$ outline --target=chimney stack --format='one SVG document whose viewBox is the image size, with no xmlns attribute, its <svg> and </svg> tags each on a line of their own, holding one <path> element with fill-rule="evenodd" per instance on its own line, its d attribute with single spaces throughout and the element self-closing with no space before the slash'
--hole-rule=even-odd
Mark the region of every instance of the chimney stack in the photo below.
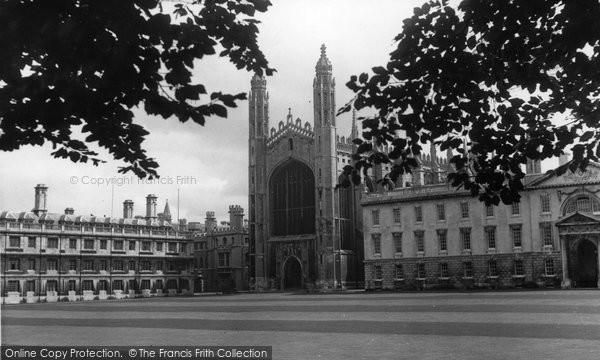
<svg viewBox="0 0 600 360">
<path fill-rule="evenodd" d="M 146 219 L 149 220 L 156 219 L 156 216 L 157 196 L 153 194 L 149 194 L 146 198 Z"/>
<path fill-rule="evenodd" d="M 527 175 L 534 174 L 539 174 L 542 172 L 541 169 L 541 161 L 539 160 L 535 160 L 527 158 L 526 169 L 526 173 Z"/>
<path fill-rule="evenodd" d="M 243 226 L 243 223 L 244 211 L 242 207 L 238 205 L 230 205 L 229 207 L 230 221 L 230 225 L 231 229 L 234 229 L 241 230 Z"/>
<path fill-rule="evenodd" d="M 123 202 L 123 218 L 128 219 L 132 219 L 133 217 L 133 201 L 129 199 L 128 199 Z"/>
<path fill-rule="evenodd" d="M 47 211 L 47 193 L 48 187 L 43 184 L 38 184 L 35 188 L 35 200 L 34 207 L 32 211 L 38 216 L 45 214 Z"/>
<path fill-rule="evenodd" d="M 67 215 L 74 215 L 74 209 L 72 207 L 68 207 L 64 210 L 64 214 Z"/>
<path fill-rule="evenodd" d="M 211 234 L 216 226 L 216 220 L 214 216 L 214 212 L 212 211 L 207 211 L 206 214 L 205 224 L 206 232 Z"/>
<path fill-rule="evenodd" d="M 559 166 L 563 165 L 570 161 L 570 158 L 571 154 L 567 152 L 565 152 L 559 156 Z"/>
</svg>

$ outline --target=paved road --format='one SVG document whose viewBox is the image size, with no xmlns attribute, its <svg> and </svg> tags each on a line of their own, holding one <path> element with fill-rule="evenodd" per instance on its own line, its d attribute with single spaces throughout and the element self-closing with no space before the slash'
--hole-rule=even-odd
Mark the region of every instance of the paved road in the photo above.
<svg viewBox="0 0 600 360">
<path fill-rule="evenodd" d="M 2 344 L 31 345 L 43 345 L 272 345 L 275 359 L 351 358 L 396 359 L 480 359 L 484 358 L 563 359 L 600 359 L 600 291 L 534 291 L 527 292 L 445 293 L 395 293 L 315 295 L 261 294 L 184 298 L 162 298 L 118 301 L 12 305 L 2 307 Z"/>
</svg>

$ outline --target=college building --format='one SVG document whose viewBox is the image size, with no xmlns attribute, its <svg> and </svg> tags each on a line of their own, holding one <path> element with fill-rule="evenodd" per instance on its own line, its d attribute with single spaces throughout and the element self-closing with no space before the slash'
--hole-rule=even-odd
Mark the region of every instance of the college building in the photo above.
<svg viewBox="0 0 600 360">
<path fill-rule="evenodd" d="M 339 177 L 345 165 L 350 164 L 353 151 L 352 139 L 358 136 L 355 119 L 350 133 L 340 137 L 336 124 L 335 80 L 333 76 L 333 68 L 323 45 L 315 67 L 312 98 L 314 113 L 312 124 L 293 117 L 291 110 L 281 121 L 272 124 L 269 114 L 269 97 L 266 78 L 255 75 L 251 81 L 249 100 L 249 247 L 251 281 L 257 291 L 275 289 L 362 287 L 364 278 L 363 269 L 363 242 L 360 205 L 361 187 L 337 188 Z"/>
<path fill-rule="evenodd" d="M 45 301 L 50 302 L 152 296 L 192 294 L 196 275 L 191 240 L 185 223 L 172 224 L 168 202 L 163 213 L 156 214 L 157 197 L 151 194 L 146 197 L 146 216 L 133 216 L 133 201 L 127 199 L 123 204 L 123 218 L 75 215 L 73 208 L 66 208 L 63 214 L 47 212 L 47 186 L 40 184 L 35 187 L 35 205 L 32 211 L 18 212 L 4 211 L 0 213 L 0 292 L 4 303 L 32 302 Z"/>
<path fill-rule="evenodd" d="M 428 155 L 418 172 L 401 186 L 392 190 L 378 189 L 362 197 L 366 289 L 494 288 L 529 287 L 600 287 L 598 272 L 600 261 L 598 250 L 600 239 L 600 166 L 591 163 L 585 172 L 567 172 L 559 177 L 552 173 L 542 174 L 539 161 L 528 162 L 521 202 L 510 205 L 486 206 L 467 192 L 455 189 L 445 182 L 445 176 L 434 175 L 448 170 L 449 159 Z"/>
<path fill-rule="evenodd" d="M 252 288 L 249 283 L 249 266 L 250 260 L 248 252 L 249 247 L 248 228 L 244 220 L 244 209 L 238 205 L 231 205 L 229 209 L 230 219 L 228 223 L 218 225 L 213 211 L 206 212 L 205 227 L 204 231 L 198 231 L 192 232 L 194 263 L 197 273 L 195 288 L 207 292 L 224 292 L 247 291 Z"/>
</svg>

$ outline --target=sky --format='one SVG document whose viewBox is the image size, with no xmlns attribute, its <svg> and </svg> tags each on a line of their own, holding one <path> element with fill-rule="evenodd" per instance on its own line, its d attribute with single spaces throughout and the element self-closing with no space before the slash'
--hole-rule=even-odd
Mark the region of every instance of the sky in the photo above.
<svg viewBox="0 0 600 360">
<path fill-rule="evenodd" d="M 136 121 L 150 132 L 144 143 L 148 154 L 159 162 L 160 180 L 145 184 L 131 174 L 118 174 L 118 167 L 124 165 L 111 159 L 108 153 L 100 153 L 107 162 L 96 167 L 90 164 L 76 164 L 64 159 L 53 159 L 51 146 L 25 147 L 13 152 L 0 152 L 0 211 L 30 211 L 34 204 L 34 187 L 40 183 L 48 185 L 48 211 L 60 213 L 67 207 L 75 208 L 75 214 L 122 217 L 122 202 L 127 199 L 134 200 L 134 215 L 145 215 L 145 195 L 152 193 L 158 197 L 158 212 L 162 212 L 167 200 L 174 218 L 204 222 L 206 211 L 214 211 L 219 221 L 228 220 L 228 205 L 241 205 L 247 212 L 248 174 L 248 103 L 244 100 L 237 109 L 229 109 L 228 118 L 209 118 L 204 127 L 190 122 L 183 124 L 177 120 L 149 116 L 136 110 Z M 403 19 L 411 15 L 414 7 L 421 5 L 425 0 L 272 0 L 273 4 L 266 13 L 258 15 L 260 34 L 258 40 L 260 47 L 277 73 L 268 79 L 270 127 L 276 127 L 279 121 L 284 120 L 290 107 L 294 117 L 312 123 L 312 85 L 315 65 L 320 55 L 320 44 L 326 44 L 336 83 L 336 104 L 338 108 L 352 98 L 352 94 L 345 86 L 351 75 L 369 71 L 373 66 L 385 64 L 394 45 L 393 39 L 401 31 Z M 206 86 L 208 92 L 217 91 L 236 93 L 249 91 L 251 74 L 217 57 L 201 61 L 194 71 L 194 77 Z M 350 114 L 338 118 L 338 134 L 348 136 L 350 131 Z"/>
</svg>

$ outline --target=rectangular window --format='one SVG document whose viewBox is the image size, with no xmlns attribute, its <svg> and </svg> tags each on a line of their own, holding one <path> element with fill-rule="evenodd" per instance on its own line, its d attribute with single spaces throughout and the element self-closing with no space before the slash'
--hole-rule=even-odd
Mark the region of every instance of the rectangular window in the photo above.
<svg viewBox="0 0 600 360">
<path fill-rule="evenodd" d="M 445 204 L 437 204 L 436 207 L 437 213 L 437 217 L 438 221 L 445 221 L 446 219 Z"/>
<path fill-rule="evenodd" d="M 84 239 L 84 249 L 87 250 L 93 250 L 94 248 L 94 240 L 92 239 Z"/>
<path fill-rule="evenodd" d="M 463 250 L 471 250 L 471 228 L 460 228 L 460 230 L 459 230 L 462 247 Z"/>
<path fill-rule="evenodd" d="M 103 271 L 107 271 L 108 266 L 107 261 L 108 260 L 100 260 L 99 265 L 99 270 Z"/>
<path fill-rule="evenodd" d="M 69 280 L 68 283 L 68 291 L 76 291 L 76 281 L 74 280 Z"/>
<path fill-rule="evenodd" d="M 472 278 L 473 276 L 473 271 L 472 262 L 464 262 L 463 265 L 463 273 L 465 278 Z"/>
<path fill-rule="evenodd" d="M 540 234 L 543 245 L 543 246 L 548 247 L 552 247 L 553 245 L 552 224 L 550 223 L 540 223 Z"/>
<path fill-rule="evenodd" d="M 151 269 L 151 262 L 146 260 L 141 262 L 141 270 L 146 271 L 150 271 Z"/>
<path fill-rule="evenodd" d="M 522 247 L 522 229 L 521 225 L 511 225 L 510 228 L 513 247 L 518 248 Z"/>
<path fill-rule="evenodd" d="M 418 263 L 417 266 L 417 278 L 420 279 L 425 279 L 426 277 L 425 264 L 423 263 Z"/>
<path fill-rule="evenodd" d="M 123 240 L 116 240 L 112 242 L 114 243 L 113 244 L 114 250 L 123 250 L 124 243 Z"/>
<path fill-rule="evenodd" d="M 461 218 L 465 219 L 468 218 L 469 218 L 469 203 L 467 202 L 461 202 L 460 204 Z"/>
<path fill-rule="evenodd" d="M 373 210 L 372 211 L 372 221 L 373 225 L 379 225 L 380 223 L 379 214 L 379 210 L 377 209 Z"/>
<path fill-rule="evenodd" d="M 82 285 L 82 290 L 87 291 L 92 291 L 94 290 L 93 285 L 93 280 L 83 280 Z"/>
<path fill-rule="evenodd" d="M 185 253 L 187 250 L 187 244 L 185 243 L 180 243 L 180 251 L 181 253 Z M 225 239 L 224 241 L 226 241 Z"/>
<path fill-rule="evenodd" d="M 28 270 L 35 270 L 36 266 L 35 267 L 36 263 L 36 260 L 34 259 L 28 259 Z"/>
<path fill-rule="evenodd" d="M 157 242 L 156 245 L 156 251 L 161 252 L 163 251 L 163 243 L 161 242 Z"/>
<path fill-rule="evenodd" d="M 28 247 L 31 248 L 35 248 L 36 246 L 36 237 L 32 236 L 28 237 Z"/>
<path fill-rule="evenodd" d="M 26 291 L 29 292 L 35 292 L 36 284 L 35 280 L 28 280 L 26 283 Z"/>
<path fill-rule="evenodd" d="M 448 278 L 448 264 L 446 263 L 440 263 L 439 266 L 439 277 L 442 278 Z"/>
<path fill-rule="evenodd" d="M 122 260 L 114 260 L 112 264 L 113 268 L 113 270 L 118 271 L 123 271 L 124 267 L 124 264 Z"/>
<path fill-rule="evenodd" d="M 397 232 L 392 234 L 394 243 L 395 253 L 402 253 L 402 234 L 401 232 Z"/>
<path fill-rule="evenodd" d="M 397 279 L 403 279 L 404 277 L 403 267 L 402 264 L 396 264 L 395 269 L 395 275 Z"/>
<path fill-rule="evenodd" d="M 100 249 L 105 250 L 107 249 L 107 240 L 103 239 L 101 239 L 100 242 Z"/>
<path fill-rule="evenodd" d="M 160 279 L 155 281 L 155 285 L 156 289 L 158 289 L 162 290 L 163 288 L 163 284 L 162 279 L 161 281 Z"/>
<path fill-rule="evenodd" d="M 485 208 L 486 217 L 493 217 L 494 215 L 494 205 L 486 205 Z"/>
<path fill-rule="evenodd" d="M 156 264 L 156 270 L 158 271 L 162 271 L 163 269 L 163 262 L 161 261 L 157 261 Z"/>
<path fill-rule="evenodd" d="M 550 213 L 551 209 L 550 208 L 550 197 L 548 193 L 544 193 L 540 195 L 540 199 L 541 211 L 543 213 Z"/>
<path fill-rule="evenodd" d="M 98 283 L 98 288 L 99 292 L 101 290 L 106 291 L 107 289 L 107 281 L 105 280 L 99 280 Z"/>
<path fill-rule="evenodd" d="M 550 276 L 551 276 L 555 275 L 553 259 L 547 259 L 545 262 L 545 275 Z"/>
<path fill-rule="evenodd" d="M 69 249 L 76 249 L 77 247 L 77 239 L 73 238 L 70 238 L 69 241 Z"/>
<path fill-rule="evenodd" d="M 511 205 L 511 214 L 514 215 L 519 215 L 520 213 L 520 203 L 518 202 L 513 202 Z"/>
<path fill-rule="evenodd" d="M 173 242 L 169 242 L 171 243 L 168 243 L 168 252 L 175 253 L 177 250 L 176 245 L 177 247 L 177 244 Z"/>
<path fill-rule="evenodd" d="M 21 240 L 19 236 L 10 236 L 9 239 L 9 247 L 16 248 L 20 248 L 20 240 Z"/>
<path fill-rule="evenodd" d="M 16 258 L 13 258 L 9 260 L 9 265 L 8 270 L 20 270 L 20 259 Z"/>
<path fill-rule="evenodd" d="M 439 229 L 441 230 L 437 230 L 437 234 L 439 249 L 441 251 L 447 251 L 447 230 L 445 229 Z"/>
<path fill-rule="evenodd" d="M 218 255 L 219 267 L 229 267 L 229 254 L 227 253 L 219 253 Z"/>
<path fill-rule="evenodd" d="M 56 292 L 57 290 L 57 281 L 55 280 L 48 280 L 46 284 L 46 291 L 49 292 Z"/>
<path fill-rule="evenodd" d="M 490 277 L 493 277 L 498 276 L 497 266 L 497 262 L 495 260 L 491 260 L 489 261 L 488 262 L 488 272 Z"/>
<path fill-rule="evenodd" d="M 58 263 L 56 259 L 48 259 L 47 262 L 47 270 L 52 271 L 56 271 L 58 268 Z"/>
<path fill-rule="evenodd" d="M 394 223 L 399 224 L 401 223 L 401 212 L 400 208 L 394 208 L 393 211 L 393 215 Z"/>
<path fill-rule="evenodd" d="M 58 247 L 58 238 L 54 237 L 52 238 L 48 238 L 47 241 L 47 248 L 52 249 L 57 249 Z"/>
<path fill-rule="evenodd" d="M 78 270 L 77 269 L 77 261 L 74 259 L 70 259 L 69 262 L 69 270 L 74 271 Z"/>
<path fill-rule="evenodd" d="M 495 249 L 496 247 L 496 227 L 494 226 L 486 226 L 484 229 L 486 241 L 488 245 L 488 249 Z"/>
<path fill-rule="evenodd" d="M 523 266 L 523 261 L 519 259 L 518 259 L 514 261 L 514 274 L 517 276 L 522 276 L 524 275 Z"/>
<path fill-rule="evenodd" d="M 424 252 L 424 231 L 415 231 L 414 233 L 416 245 L 417 252 Z"/>
<path fill-rule="evenodd" d="M 149 279 L 145 279 L 141 281 L 141 289 L 143 290 L 147 290 L 151 289 L 151 283 Z"/>
<path fill-rule="evenodd" d="M 418 223 L 423 221 L 423 217 L 422 208 L 420 205 L 414 207 L 415 211 L 415 221 Z"/>
<path fill-rule="evenodd" d="M 132 251 L 136 250 L 136 242 L 131 240 L 129 240 L 129 250 Z"/>
<path fill-rule="evenodd" d="M 94 269 L 94 264 L 93 260 L 84 260 L 83 263 L 83 270 L 86 271 L 93 271 Z"/>
<path fill-rule="evenodd" d="M 149 241 L 143 241 L 141 245 L 141 250 L 144 251 L 150 251 L 151 249 L 151 242 Z"/>
<path fill-rule="evenodd" d="M 12 292 L 19 292 L 20 290 L 20 281 L 16 280 L 9 280 L 7 286 L 7 291 Z"/>
<path fill-rule="evenodd" d="M 113 283 L 113 290 L 123 290 L 123 280 L 114 280 Z"/>
<path fill-rule="evenodd" d="M 375 265 L 374 270 L 375 268 L 375 279 L 382 279 L 382 269 L 381 265 Z"/>
<path fill-rule="evenodd" d="M 379 234 L 373 234 L 371 235 L 372 239 L 373 249 L 373 254 L 381 254 L 381 235 Z"/>
<path fill-rule="evenodd" d="M 129 268 L 128 266 L 129 271 L 135 271 L 136 265 L 135 261 L 129 261 Z"/>
</svg>

